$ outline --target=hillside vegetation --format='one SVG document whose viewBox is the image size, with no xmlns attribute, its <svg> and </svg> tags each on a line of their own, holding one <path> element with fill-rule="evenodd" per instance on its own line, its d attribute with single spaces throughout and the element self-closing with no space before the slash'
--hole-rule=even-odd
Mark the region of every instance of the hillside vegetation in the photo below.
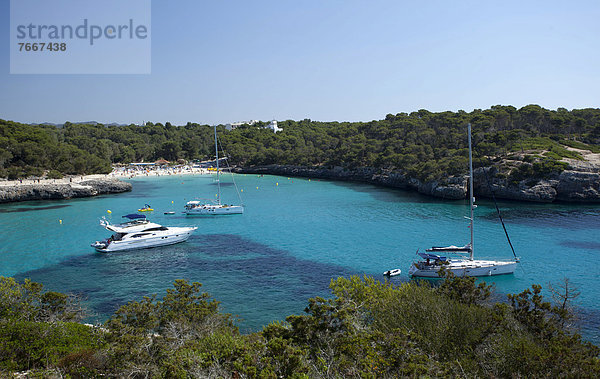
<svg viewBox="0 0 600 379">
<path fill-rule="evenodd" d="M 518 177 L 525 175 L 545 175 L 563 170 L 566 166 L 562 158 L 582 159 L 581 155 L 566 147 L 600 152 L 600 109 L 548 110 L 534 104 L 519 109 L 509 106 L 497 106 L 484 110 L 433 113 L 425 110 L 409 113 L 389 114 L 382 120 L 367 122 L 322 122 L 307 120 L 278 122 L 283 131 L 275 134 L 261 123 L 228 131 L 219 125 L 219 133 L 222 144 L 232 164 L 244 166 L 276 164 L 353 168 L 368 167 L 402 171 L 408 175 L 425 181 L 465 172 L 467 159 L 466 124 L 471 121 L 473 128 L 475 166 L 499 164 L 500 171 Z M 67 123 L 62 127 L 28 125 L 0 120 L 0 176 L 15 178 L 41 174 L 45 170 L 54 170 L 63 174 L 104 173 L 110 171 L 110 164 L 137 161 L 209 159 L 214 156 L 212 126 L 191 123 L 181 126 L 148 123 L 143 126 L 86 125 Z M 519 171 L 520 164 L 505 164 L 509 161 L 528 163 Z"/>
<path fill-rule="evenodd" d="M 29 370 L 30 376 L 83 377 L 180 378 L 193 377 L 251 378 L 444 377 L 560 377 L 597 378 L 600 374 L 599 348 L 587 342 L 571 329 L 573 318 L 569 303 L 578 293 L 565 281 L 554 305 L 543 300 L 537 285 L 500 303 L 490 302 L 491 288 L 483 283 L 476 285 L 474 278 L 449 277 L 438 287 L 412 281 L 397 286 L 376 281 L 369 277 L 338 278 L 331 283 L 332 298 L 311 298 L 303 315 L 291 315 L 283 322 L 272 323 L 256 333 L 240 334 L 231 315 L 220 313 L 218 302 L 200 291 L 201 284 L 177 280 L 160 300 L 156 295 L 125 304 L 102 326 L 87 326 L 75 322 L 83 316 L 75 298 L 54 292 L 43 292 L 40 284 L 0 277 L 0 375 Z"/>
</svg>

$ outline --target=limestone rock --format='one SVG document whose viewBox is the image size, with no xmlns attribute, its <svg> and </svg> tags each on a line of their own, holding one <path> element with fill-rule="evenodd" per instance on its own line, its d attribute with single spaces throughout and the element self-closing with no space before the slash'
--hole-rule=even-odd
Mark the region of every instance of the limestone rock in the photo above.
<svg viewBox="0 0 600 379">
<path fill-rule="evenodd" d="M 588 166 L 584 164 L 573 165 L 576 170 L 566 170 L 547 179 L 537 179 L 533 178 L 514 183 L 503 177 L 497 175 L 497 170 L 492 167 L 474 169 L 474 196 L 492 197 L 492 191 L 495 198 L 535 202 L 552 202 L 557 201 L 580 202 L 600 202 L 600 173 L 595 166 Z M 423 182 L 416 178 L 407 176 L 404 172 L 378 169 L 366 167 L 349 169 L 337 166 L 332 168 L 276 165 L 237 168 L 237 172 L 280 175 L 364 182 L 396 188 L 414 190 L 426 195 L 448 199 L 465 199 L 468 195 L 468 176 L 447 177 L 442 180 Z"/>
<path fill-rule="evenodd" d="M 78 183 L 52 184 L 41 183 L 39 184 L 20 184 L 12 186 L 0 186 L 0 203 L 20 201 L 55 199 L 65 199 L 95 196 L 99 194 L 117 193 L 131 191 L 133 185 L 114 179 L 99 179 L 85 181 Z"/>
</svg>

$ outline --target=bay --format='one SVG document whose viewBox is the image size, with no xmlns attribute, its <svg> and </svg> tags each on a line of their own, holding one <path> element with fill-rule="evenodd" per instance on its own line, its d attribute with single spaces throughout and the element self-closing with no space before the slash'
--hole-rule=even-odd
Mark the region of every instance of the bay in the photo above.
<svg viewBox="0 0 600 379">
<path fill-rule="evenodd" d="M 47 289 L 81 294 L 93 314 L 91 321 L 105 321 L 121 304 L 157 293 L 161 295 L 177 279 L 202 282 L 204 290 L 221 302 L 224 311 L 237 315 L 242 331 L 254 331 L 274 320 L 281 320 L 291 314 L 301 314 L 310 297 L 327 296 L 330 280 L 339 276 L 370 275 L 383 280 L 382 271 L 401 267 L 403 274 L 392 279 L 396 284 L 409 279 L 405 276 L 417 250 L 435 245 L 467 243 L 469 238 L 467 201 L 444 201 L 409 192 L 361 184 L 273 176 L 235 175 L 246 209 L 244 214 L 218 217 L 189 217 L 181 213 L 185 202 L 198 197 L 214 198 L 217 190 L 213 177 L 205 176 L 140 177 L 132 179 L 133 191 L 122 194 L 60 201 L 26 202 L 0 205 L 0 275 L 31 279 L 43 283 Z M 600 343 L 600 286 L 596 280 L 600 272 L 597 262 L 600 257 L 600 205 L 544 204 L 501 202 L 500 207 L 514 246 L 521 259 L 516 274 L 482 279 L 496 285 L 497 294 L 518 293 L 534 284 L 557 285 L 567 277 L 581 292 L 576 304 L 583 335 L 593 342 Z M 96 253 L 89 244 L 110 234 L 97 223 L 102 216 L 117 223 L 122 215 L 134 212 L 147 202 L 156 210 L 146 215 L 150 220 L 169 226 L 199 226 L 188 242 L 166 247 L 109 254 Z M 478 198 L 475 225 L 475 253 L 477 258 L 510 259 L 512 255 L 492 202 Z M 225 203 L 238 203 L 231 178 L 222 176 L 222 197 Z M 164 215 L 163 211 L 175 211 L 175 215 Z"/>
</svg>

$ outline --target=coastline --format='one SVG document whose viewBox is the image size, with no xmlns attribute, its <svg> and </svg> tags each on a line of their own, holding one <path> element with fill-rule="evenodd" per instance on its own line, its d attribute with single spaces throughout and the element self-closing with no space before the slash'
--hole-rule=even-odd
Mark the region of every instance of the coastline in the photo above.
<svg viewBox="0 0 600 379">
<path fill-rule="evenodd" d="M 529 202 L 548 203 L 555 202 L 578 203 L 600 203 L 600 166 L 591 162 L 584 163 L 571 161 L 567 170 L 557 173 L 546 179 L 529 178 L 515 183 L 499 176 L 494 168 L 486 167 L 477 168 L 474 172 L 474 189 L 476 197 L 482 197 Z M 443 179 L 425 182 L 408 176 L 404 172 L 366 167 L 356 169 L 294 166 L 290 165 L 269 165 L 238 168 L 233 171 L 238 173 L 255 174 L 264 174 L 313 178 L 351 182 L 360 182 L 393 188 L 416 191 L 422 194 L 443 199 L 454 200 L 467 199 L 468 182 L 467 176 L 450 176 Z"/>
<path fill-rule="evenodd" d="M 207 175 L 211 172 L 204 168 L 195 168 L 188 166 L 183 167 L 143 169 L 115 168 L 110 174 L 75 175 L 67 176 L 60 179 L 36 178 L 13 180 L 0 180 L 0 204 L 25 201 L 44 200 L 58 200 L 76 198 L 91 197 L 104 194 L 113 194 L 132 191 L 132 184 L 122 180 L 138 177 L 155 177 L 175 175 Z"/>
<path fill-rule="evenodd" d="M 557 173 L 548 178 L 540 179 L 529 178 L 515 183 L 499 176 L 494 168 L 477 168 L 474 172 L 474 188 L 476 196 L 528 202 L 600 203 L 600 161 L 596 160 L 576 161 L 568 160 L 569 167 L 561 173 Z M 184 175 L 209 175 L 213 172 L 208 169 L 189 166 L 159 167 L 148 168 L 117 167 L 109 174 L 78 175 L 68 176 L 61 179 L 42 179 L 0 180 L 0 203 L 36 200 L 77 198 L 131 191 L 132 184 L 122 180 L 140 177 L 154 177 Z M 273 164 L 265 166 L 235 167 L 232 171 L 237 173 L 278 175 L 366 183 L 393 188 L 415 191 L 425 195 L 448 200 L 461 200 L 467 198 L 467 176 L 452 176 L 439 180 L 425 182 L 407 175 L 401 171 L 362 167 L 356 169 L 294 166 Z"/>
<path fill-rule="evenodd" d="M 59 179 L 50 179 L 46 178 L 34 179 L 8 180 L 0 179 L 0 190 L 4 187 L 16 187 L 35 184 L 44 185 L 80 184 L 83 182 L 93 180 L 128 179 L 140 176 L 155 176 L 178 175 L 203 175 L 211 173 L 207 169 L 201 168 L 190 168 L 181 169 L 165 169 L 143 170 L 135 170 L 113 169 L 112 173 L 106 174 L 76 175 L 69 175 Z"/>
<path fill-rule="evenodd" d="M 82 177 L 78 182 L 56 183 L 51 179 L 45 180 L 41 180 L 37 183 L 21 183 L 14 185 L 6 185 L 0 186 L 0 203 L 8 203 L 25 201 L 44 200 L 58 200 L 75 198 L 90 197 L 105 194 L 111 194 L 131 191 L 132 187 L 131 183 L 124 182 L 114 178 L 93 178 L 93 179 Z"/>
</svg>

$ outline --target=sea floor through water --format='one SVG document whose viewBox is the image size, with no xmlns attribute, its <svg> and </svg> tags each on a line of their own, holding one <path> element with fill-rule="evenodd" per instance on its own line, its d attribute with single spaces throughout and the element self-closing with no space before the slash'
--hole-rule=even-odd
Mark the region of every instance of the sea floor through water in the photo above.
<svg viewBox="0 0 600 379">
<path fill-rule="evenodd" d="M 238 316 L 242 331 L 255 331 L 274 320 L 282 320 L 288 315 L 302 313 L 310 297 L 327 296 L 330 280 L 339 276 L 370 275 L 384 280 L 382 272 L 399 267 L 403 273 L 390 279 L 394 284 L 409 280 L 406 274 L 417 250 L 435 245 L 466 244 L 469 238 L 467 201 L 444 201 L 409 192 L 361 184 L 261 175 L 234 175 L 245 207 L 244 215 L 193 217 L 182 214 L 184 202 L 197 198 L 215 199 L 217 188 L 212 175 L 132 178 L 133 192 L 72 200 L 26 202 L 0 205 L 1 254 L 0 275 L 31 279 L 43 283 L 47 289 L 82 294 L 96 321 L 106 320 L 120 305 L 155 293 L 161 295 L 178 279 L 201 282 L 204 290 L 220 301 L 224 311 Z M 521 261 L 515 274 L 482 279 L 495 284 L 499 296 L 520 292 L 533 284 L 556 285 L 567 277 L 582 294 L 575 301 L 584 337 L 600 344 L 600 285 L 597 280 L 600 270 L 595 264 L 600 256 L 600 205 L 544 204 L 501 202 L 500 207 L 512 241 Z M 89 243 L 111 235 L 98 224 L 101 216 L 118 223 L 124 214 L 134 212 L 148 202 L 156 211 L 145 213 L 149 219 L 167 226 L 199 226 L 188 242 L 165 247 L 106 254 L 96 253 Z M 477 200 L 475 219 L 475 253 L 477 258 L 512 259 L 512 254 L 491 201 Z M 231 204 L 239 202 L 232 180 L 224 175 L 221 179 L 222 201 Z"/>
</svg>

